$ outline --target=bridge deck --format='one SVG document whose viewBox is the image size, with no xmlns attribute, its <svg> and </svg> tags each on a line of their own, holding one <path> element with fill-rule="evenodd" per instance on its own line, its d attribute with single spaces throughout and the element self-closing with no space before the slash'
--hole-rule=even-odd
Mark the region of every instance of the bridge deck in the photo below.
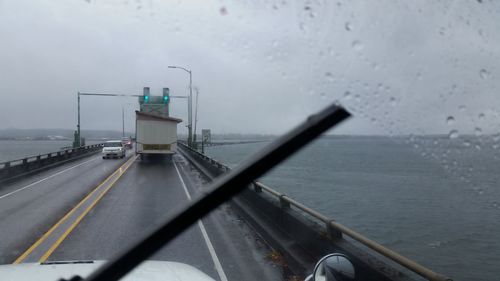
<svg viewBox="0 0 500 281">
<path fill-rule="evenodd" d="M 128 169 L 124 171 L 92 209 L 69 231 L 53 231 L 54 241 L 60 239 L 59 243 L 48 242 L 55 249 L 48 257 L 48 261 L 65 260 L 106 260 L 118 253 L 127 245 L 140 238 L 142 234 L 153 228 L 179 206 L 187 203 L 190 197 L 194 197 L 203 192 L 203 180 L 181 155 L 176 155 L 171 159 L 153 161 L 134 159 Z M 11 263 L 16 260 L 80 202 L 88 194 L 108 176 L 120 167 L 126 160 L 105 160 L 93 156 L 23 180 L 0 188 L 0 259 L 0 263 Z M 157 253 L 152 259 L 184 262 L 196 267 L 217 280 L 282 280 L 281 268 L 266 258 L 270 251 L 245 224 L 238 219 L 228 206 L 222 206 Z M 42 249 L 39 254 L 35 252 L 20 262 L 31 262 L 39 259 L 46 249 Z"/>
</svg>

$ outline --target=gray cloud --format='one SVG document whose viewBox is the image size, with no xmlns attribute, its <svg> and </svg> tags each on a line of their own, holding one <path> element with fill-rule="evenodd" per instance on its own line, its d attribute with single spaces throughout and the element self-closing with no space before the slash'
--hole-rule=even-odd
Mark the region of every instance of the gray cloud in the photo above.
<svg viewBox="0 0 500 281">
<path fill-rule="evenodd" d="M 76 91 L 127 93 L 139 94 L 144 86 L 150 86 L 155 94 L 161 94 L 161 87 L 170 87 L 172 95 L 187 95 L 188 75 L 178 70 L 166 69 L 169 64 L 182 65 L 193 70 L 194 85 L 200 88 L 199 128 L 212 128 L 214 132 L 269 133 L 282 133 L 309 114 L 337 99 L 355 114 L 355 118 L 343 126 L 339 133 L 403 134 L 412 133 L 446 133 L 454 129 L 464 133 L 472 133 L 475 127 L 481 127 L 484 132 L 497 132 L 499 74 L 499 23 L 496 16 L 500 8 L 495 2 L 476 3 L 472 1 L 412 2 L 395 3 L 388 1 L 299 4 L 277 1 L 266 4 L 206 2 L 166 3 L 162 1 L 128 2 L 118 1 L 50 1 L 2 1 L 0 5 L 0 109 L 1 127 L 42 128 L 51 127 L 74 128 L 76 124 Z M 133 131 L 135 99 L 85 97 L 82 101 L 82 129 L 121 129 L 121 106 L 127 111 L 127 128 Z M 172 100 L 172 114 L 186 120 L 186 100 Z M 453 116 L 457 122 L 446 124 L 447 116 Z"/>
</svg>

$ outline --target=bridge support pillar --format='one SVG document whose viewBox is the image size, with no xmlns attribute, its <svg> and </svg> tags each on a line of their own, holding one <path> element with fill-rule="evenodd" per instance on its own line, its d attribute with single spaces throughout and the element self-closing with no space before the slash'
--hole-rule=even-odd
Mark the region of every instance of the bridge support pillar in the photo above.
<svg viewBox="0 0 500 281">
<path fill-rule="evenodd" d="M 279 196 L 279 200 L 281 208 L 290 208 L 290 204 L 289 202 L 285 200 L 286 195 L 283 194 Z"/>
<path fill-rule="evenodd" d="M 342 232 L 338 231 L 337 229 L 332 226 L 331 222 L 335 221 L 333 220 L 326 222 L 326 227 L 327 233 L 329 237 L 329 238 L 334 240 L 337 239 L 341 239 L 342 237 Z"/>
<path fill-rule="evenodd" d="M 258 193 L 262 193 L 262 187 L 257 184 L 258 183 L 253 183 L 254 191 Z"/>
</svg>

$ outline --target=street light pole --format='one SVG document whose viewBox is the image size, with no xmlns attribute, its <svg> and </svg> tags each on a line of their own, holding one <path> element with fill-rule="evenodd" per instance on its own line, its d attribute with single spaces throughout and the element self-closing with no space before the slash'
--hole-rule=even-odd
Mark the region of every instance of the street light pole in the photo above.
<svg viewBox="0 0 500 281">
<path fill-rule="evenodd" d="M 188 142 L 190 147 L 194 146 L 193 145 L 192 126 L 192 73 L 191 71 L 187 71 L 189 72 L 190 82 L 190 91 L 188 105 L 188 115 L 189 113 L 188 120 L 189 125 L 188 130 L 189 139 Z"/>
<path fill-rule="evenodd" d="M 77 110 L 78 114 L 77 119 L 77 136 L 75 136 L 75 138 L 73 146 L 76 147 L 80 147 L 81 145 L 80 119 L 80 92 L 78 92 L 77 95 Z"/>
<path fill-rule="evenodd" d="M 198 112 L 198 105 L 199 93 L 199 89 L 195 87 L 196 95 L 195 113 L 194 128 L 193 142 L 195 146 L 195 149 L 197 149 L 196 136 L 197 138 L 197 130 Z"/>
<path fill-rule="evenodd" d="M 98 96 L 113 97 L 117 96 L 130 97 L 141 97 L 142 95 L 125 94 L 121 94 L 99 93 L 93 93 L 77 92 L 77 130 L 74 137 L 73 147 L 79 147 L 82 145 L 80 115 L 80 100 L 81 96 Z M 122 119 L 124 119 L 123 116 L 123 106 L 122 109 Z M 123 123 L 124 125 L 124 120 Z"/>
<path fill-rule="evenodd" d="M 131 103 L 125 103 L 123 104 L 122 105 L 122 138 L 125 138 L 125 129 L 124 114 L 124 110 L 125 106 L 135 106 L 135 104 Z"/>
<path fill-rule="evenodd" d="M 122 140 L 125 136 L 124 125 L 124 107 L 122 104 Z"/>
<path fill-rule="evenodd" d="M 171 65 L 167 67 L 170 68 L 176 68 L 181 69 L 189 73 L 189 87 L 190 91 L 188 99 L 188 147 L 192 147 L 193 140 L 192 129 L 192 79 L 192 71 L 180 66 L 173 66 Z"/>
</svg>

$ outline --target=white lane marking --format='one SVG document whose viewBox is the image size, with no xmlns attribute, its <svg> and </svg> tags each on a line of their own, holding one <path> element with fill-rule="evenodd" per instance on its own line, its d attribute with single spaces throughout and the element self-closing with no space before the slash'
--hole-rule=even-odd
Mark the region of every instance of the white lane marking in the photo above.
<svg viewBox="0 0 500 281">
<path fill-rule="evenodd" d="M 213 261 L 217 272 L 221 281 L 228 281 L 227 277 L 222 267 L 222 266 L 211 241 L 209 238 L 205 228 L 201 220 L 198 220 L 198 225 L 202 233 L 202 235 L 204 239 Z M 189 201 L 191 201 L 191 197 L 183 179 L 176 164 L 174 159 L 172 159 L 172 161 L 176 170 L 184 190 L 187 197 L 188 197 Z"/>
<path fill-rule="evenodd" d="M 90 160 L 83 162 L 79 164 L 75 165 L 63 170 L 44 178 L 25 186 L 21 188 L 5 194 L 0 196 L 0 199 L 2 199 L 21 191 L 42 182 L 61 174 L 65 172 L 75 168 L 83 165 L 90 162 L 97 160 L 100 157 L 97 157 Z"/>
<path fill-rule="evenodd" d="M 228 281 L 227 276 L 226 276 L 224 271 L 213 246 L 210 239 L 209 238 L 205 228 L 201 220 L 198 220 L 198 225 L 201 231 L 208 248 L 209 251 L 212 257 L 215 266 L 221 281 Z"/>
<path fill-rule="evenodd" d="M 191 197 L 188 191 L 184 181 L 175 162 L 176 161 L 172 159 L 172 161 L 174 164 L 174 166 L 176 170 L 182 185 L 186 195 L 188 197 L 189 201 L 191 201 Z"/>
</svg>

